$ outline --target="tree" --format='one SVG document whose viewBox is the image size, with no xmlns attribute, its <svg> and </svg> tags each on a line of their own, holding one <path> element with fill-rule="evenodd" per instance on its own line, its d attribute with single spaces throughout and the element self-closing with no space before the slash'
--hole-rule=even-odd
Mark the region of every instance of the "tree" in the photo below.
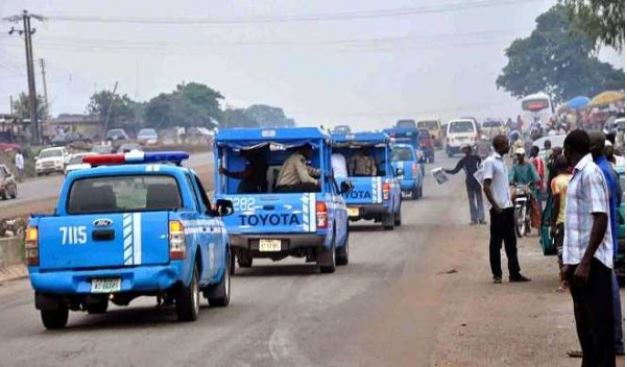
<svg viewBox="0 0 627 367">
<path fill-rule="evenodd" d="M 135 130 L 141 126 L 143 121 L 143 104 L 133 101 L 126 95 L 122 95 L 114 94 L 109 91 L 103 90 L 92 95 L 87 110 L 89 114 L 98 116 L 104 127 L 105 121 L 110 107 L 108 128 L 121 128 Z"/>
<path fill-rule="evenodd" d="M 216 126 L 215 121 L 219 120 L 222 115 L 220 107 L 220 100 L 224 98 L 220 93 L 202 84 L 196 83 L 178 84 L 172 93 L 163 93 L 149 101 L 146 106 L 145 113 L 145 118 L 148 125 L 157 128 L 167 128 L 177 126 L 191 127 L 195 126 L 211 128 Z"/>
<path fill-rule="evenodd" d="M 595 42 L 585 33 L 573 25 L 569 17 L 567 8 L 562 5 L 556 5 L 536 19 L 536 28 L 529 37 L 515 40 L 505 52 L 509 60 L 496 81 L 497 88 L 502 88 L 518 98 L 540 91 L 546 91 L 557 103 L 578 95 L 591 96 L 608 89 L 623 89 L 625 78 L 624 71 L 613 68 L 610 64 L 602 62 L 595 55 Z"/>
<path fill-rule="evenodd" d="M 245 113 L 248 117 L 257 122 L 258 125 L 264 127 L 290 127 L 295 125 L 294 120 L 286 117 L 283 110 L 281 108 L 258 104 L 259 105 L 252 105 L 245 110 Z"/>
<path fill-rule="evenodd" d="M 621 50 L 624 44 L 625 28 L 624 14 L 625 16 L 624 0 L 563 0 L 563 3 L 567 6 L 569 17 L 577 27 L 586 33 L 591 38 L 601 43 L 615 48 Z"/>
<path fill-rule="evenodd" d="M 17 99 L 13 101 L 12 109 L 13 109 L 15 115 L 23 119 L 30 119 L 30 100 L 27 94 L 21 92 Z M 48 118 L 48 109 L 43 96 L 39 95 L 37 97 L 37 112 L 38 120 L 42 120 Z"/>
<path fill-rule="evenodd" d="M 253 118 L 249 115 L 245 109 L 227 109 L 223 112 L 220 126 L 223 128 L 244 128 L 259 127 L 259 123 Z"/>
</svg>

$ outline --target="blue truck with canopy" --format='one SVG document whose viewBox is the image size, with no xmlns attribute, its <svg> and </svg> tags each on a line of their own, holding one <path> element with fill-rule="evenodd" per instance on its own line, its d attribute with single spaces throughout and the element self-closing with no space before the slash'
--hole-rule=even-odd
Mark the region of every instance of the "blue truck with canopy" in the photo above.
<svg viewBox="0 0 627 367">
<path fill-rule="evenodd" d="M 228 306 L 230 298 L 230 255 L 227 234 L 221 218 L 232 212 L 232 203 L 220 200 L 212 206 L 198 177 L 193 170 L 180 166 L 181 161 L 189 157 L 185 152 L 124 153 L 87 156 L 83 160 L 93 168 L 70 172 L 64 181 L 55 211 L 50 215 L 32 215 L 26 228 L 25 251 L 31 284 L 35 292 L 35 307 L 40 310 L 44 327 L 51 329 L 63 328 L 67 323 L 69 310 L 105 313 L 110 301 L 117 305 L 127 305 L 137 296 L 156 296 L 158 305 L 174 305 L 179 321 L 194 321 L 198 317 L 200 293 L 204 295 L 212 306 Z"/>
<path fill-rule="evenodd" d="M 343 158 L 343 161 L 348 162 L 347 177 L 341 178 L 336 174 L 338 180 L 348 184 L 352 189 L 342 194 L 347 202 L 350 221 L 355 221 L 363 219 L 382 223 L 383 227 L 389 230 L 402 223 L 401 204 L 401 188 L 397 176 L 398 172 L 391 164 L 391 141 L 389 136 L 382 132 L 362 132 L 352 134 L 333 134 L 333 154 Z M 367 155 L 371 159 L 373 159 L 376 169 L 367 176 L 360 173 L 356 173 L 352 166 L 355 158 L 359 154 Z"/>
<path fill-rule="evenodd" d="M 392 158 L 391 156 L 392 165 L 396 170 L 396 175 L 399 180 L 403 197 L 408 196 L 415 200 L 422 197 L 423 193 L 423 182 L 424 168 L 412 146 L 408 144 L 394 144 L 392 147 Z"/>
<path fill-rule="evenodd" d="M 298 127 L 269 129 L 262 128 L 226 129 L 218 131 L 214 144 L 215 164 L 215 198 L 227 199 L 233 202 L 234 214 L 224 220 L 229 232 L 231 248 L 240 268 L 252 267 L 253 258 L 267 258 L 277 262 L 289 256 L 306 258 L 307 262 L 316 262 L 322 273 L 333 273 L 337 265 L 348 264 L 349 244 L 347 208 L 341 193 L 349 188 L 338 185 L 332 174 L 330 136 L 319 128 Z M 309 147 L 311 154 L 307 163 L 308 170 L 319 174 L 313 187 L 306 189 L 297 188 L 285 191 L 277 185 L 280 171 L 291 158 L 304 147 Z M 258 185 L 246 185 L 246 177 L 230 175 L 224 172 L 245 172 L 252 164 L 256 164 L 255 175 Z"/>
</svg>

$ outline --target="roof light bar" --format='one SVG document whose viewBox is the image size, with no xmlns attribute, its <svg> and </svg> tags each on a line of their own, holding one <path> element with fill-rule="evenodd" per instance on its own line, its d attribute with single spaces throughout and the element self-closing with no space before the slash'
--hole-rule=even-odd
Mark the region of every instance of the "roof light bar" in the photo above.
<svg viewBox="0 0 627 367">
<path fill-rule="evenodd" d="M 83 162 L 92 165 L 90 166 L 109 165 L 131 164 L 170 162 L 178 164 L 189 158 L 189 153 L 182 151 L 170 151 L 150 152 L 132 151 L 127 153 L 109 154 L 91 155 L 83 157 Z"/>
</svg>

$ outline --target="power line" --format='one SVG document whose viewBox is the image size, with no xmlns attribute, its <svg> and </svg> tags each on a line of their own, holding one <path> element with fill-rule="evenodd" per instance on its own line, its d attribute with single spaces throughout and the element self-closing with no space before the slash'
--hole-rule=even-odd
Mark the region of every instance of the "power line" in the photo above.
<svg viewBox="0 0 627 367">
<path fill-rule="evenodd" d="M 409 16 L 427 14 L 452 12 L 475 9 L 503 6 L 542 1 L 543 0 L 478 0 L 476 1 L 462 1 L 458 3 L 431 5 L 416 7 L 362 11 L 311 14 L 307 15 L 269 16 L 253 17 L 215 18 L 206 17 L 202 18 L 156 18 L 122 17 L 75 16 L 53 15 L 46 18 L 52 21 L 102 23 L 123 23 L 153 25 L 165 24 L 170 25 L 221 25 L 302 22 L 312 22 L 367 19 Z"/>
</svg>

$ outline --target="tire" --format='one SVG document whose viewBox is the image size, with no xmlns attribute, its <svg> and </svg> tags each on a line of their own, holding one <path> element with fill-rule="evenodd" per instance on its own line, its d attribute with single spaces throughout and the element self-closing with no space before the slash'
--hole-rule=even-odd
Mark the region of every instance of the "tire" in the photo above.
<svg viewBox="0 0 627 367">
<path fill-rule="evenodd" d="M 61 307 L 57 310 L 41 310 L 41 316 L 42 322 L 46 329 L 51 330 L 60 329 L 64 328 L 67 324 L 69 313 L 68 307 L 62 306 L 58 306 Z"/>
<path fill-rule="evenodd" d="M 399 205 L 399 209 L 397 213 L 395 214 L 394 225 L 397 226 L 401 226 L 402 222 L 402 214 L 401 205 Z"/>
<path fill-rule="evenodd" d="M 210 285 L 205 289 L 204 294 L 209 303 L 213 307 L 226 307 L 230 303 L 231 285 L 231 271 L 232 257 L 228 251 L 225 260 L 225 267 L 221 281 L 215 285 Z"/>
<path fill-rule="evenodd" d="M 192 278 L 188 287 L 183 286 L 179 289 L 176 295 L 175 305 L 178 321 L 185 322 L 195 321 L 198 317 L 200 305 L 200 293 L 198 283 L 198 267 L 195 266 L 192 274 Z"/>
<path fill-rule="evenodd" d="M 423 197 L 423 186 L 420 186 L 417 190 L 417 198 L 419 199 Z"/>
<path fill-rule="evenodd" d="M 349 262 L 349 236 L 350 232 L 348 229 L 348 222 L 346 225 L 347 230 L 346 237 L 343 246 L 336 249 L 336 259 L 335 261 L 337 266 L 344 266 L 348 264 Z"/>
<path fill-rule="evenodd" d="M 334 273 L 336 269 L 336 259 L 335 230 L 333 236 L 331 243 L 331 248 L 329 249 L 324 248 L 319 252 L 317 261 L 320 269 L 320 273 Z"/>
<path fill-rule="evenodd" d="M 411 195 L 411 199 L 413 200 L 417 200 L 419 198 L 418 193 L 418 187 L 414 187 L 412 190 Z"/>
<path fill-rule="evenodd" d="M 10 198 L 12 199 L 16 199 L 18 194 L 18 190 L 16 185 L 13 190 L 12 194 L 10 194 Z"/>
<path fill-rule="evenodd" d="M 390 214 L 384 214 L 383 216 L 382 223 L 384 230 L 394 230 L 395 214 L 393 213 Z"/>
<path fill-rule="evenodd" d="M 522 238 L 525 234 L 525 229 L 526 225 L 525 222 L 524 215 L 521 211 L 525 209 L 523 208 L 517 208 L 515 215 L 515 226 L 516 234 L 518 238 Z"/>
<path fill-rule="evenodd" d="M 108 308 L 108 299 L 107 297 L 104 301 L 94 304 L 87 306 L 87 310 L 88 314 L 99 314 L 106 313 L 106 312 Z"/>
<path fill-rule="evenodd" d="M 230 265 L 229 263 L 230 269 L 230 274 L 233 275 L 235 274 L 235 267 L 236 269 L 235 262 L 236 257 L 231 251 L 230 258 Z"/>
<path fill-rule="evenodd" d="M 249 254 L 244 254 L 240 253 L 237 257 L 238 266 L 241 268 L 248 268 L 252 267 L 253 261 L 253 257 Z"/>
</svg>

